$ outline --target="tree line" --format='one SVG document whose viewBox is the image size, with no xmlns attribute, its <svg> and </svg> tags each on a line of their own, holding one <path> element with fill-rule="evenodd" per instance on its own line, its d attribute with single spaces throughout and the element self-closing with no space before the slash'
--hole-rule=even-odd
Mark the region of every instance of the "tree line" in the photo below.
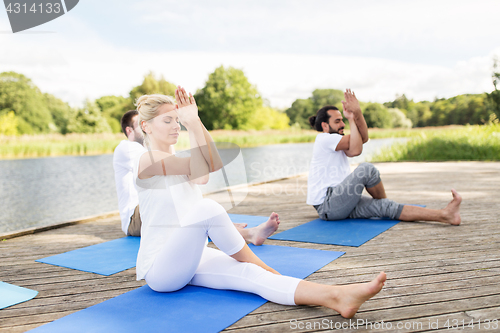
<svg viewBox="0 0 500 333">
<path fill-rule="evenodd" d="M 121 132 L 120 119 L 126 111 L 135 109 L 134 103 L 140 95 L 157 93 L 173 96 L 177 86 L 161 77 L 157 79 L 152 72 L 145 75 L 142 83 L 131 90 L 127 96 L 118 96 L 110 95 L 101 97 L 95 100 L 86 100 L 82 107 L 76 108 L 50 94 L 41 92 L 30 79 L 22 74 L 11 72 L 2 72 L 0 76 L 0 134 L 9 135 L 49 133 L 90 133 Z M 289 127 L 289 119 L 286 114 L 273 108 L 263 99 L 255 86 L 251 85 L 242 70 L 221 66 L 211 73 L 204 87 L 196 92 L 195 96 L 199 109 L 199 113 L 208 129 L 237 129 L 246 130 L 285 129 Z"/>
<path fill-rule="evenodd" d="M 496 89 L 490 93 L 460 95 L 447 99 L 436 99 L 432 102 L 426 101 L 416 102 L 408 99 L 405 95 L 397 96 L 394 101 L 385 103 L 359 102 L 369 128 L 409 128 L 414 127 L 475 124 L 483 124 L 488 122 L 493 115 L 500 119 L 500 92 Z M 342 91 L 333 89 L 318 89 L 312 92 L 312 96 L 306 99 L 297 99 L 286 112 L 290 119 L 290 123 L 297 123 L 301 128 L 309 129 L 308 117 L 315 114 L 318 109 L 326 105 L 333 105 L 341 110 Z"/>
<path fill-rule="evenodd" d="M 7 135 L 50 133 L 92 133 L 121 132 L 120 119 L 125 112 L 135 108 L 134 103 L 140 95 L 158 93 L 173 96 L 177 86 L 162 77 L 158 78 L 151 72 L 145 75 L 142 83 L 131 90 L 127 96 L 104 96 L 94 100 L 86 100 L 82 107 L 74 108 L 67 103 L 50 94 L 41 92 L 28 77 L 16 72 L 2 72 L 0 76 L 0 134 Z M 273 109 L 261 95 L 255 86 L 250 83 L 241 69 L 220 66 L 210 74 L 203 88 L 198 90 L 195 94 L 200 116 L 209 130 L 220 129 L 256 130 L 275 129 L 285 129 L 291 126 L 309 129 L 308 117 L 316 113 L 318 109 L 326 105 L 333 105 L 341 109 L 342 91 L 334 89 L 316 89 L 308 99 L 296 99 L 287 110 Z M 495 89 L 491 93 L 459 95 L 448 99 L 436 99 L 432 101 L 413 102 L 404 95 L 398 96 L 394 101 L 383 103 L 360 103 L 368 126 L 380 128 L 436 126 L 455 124 L 483 124 L 494 114 L 500 119 L 500 92 L 496 86 L 500 84 L 499 61 L 494 59 L 493 85 Z"/>
</svg>

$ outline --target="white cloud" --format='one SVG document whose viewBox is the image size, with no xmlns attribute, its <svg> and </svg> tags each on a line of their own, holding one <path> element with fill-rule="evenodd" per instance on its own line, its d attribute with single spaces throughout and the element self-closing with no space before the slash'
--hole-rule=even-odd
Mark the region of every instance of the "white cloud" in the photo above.
<svg viewBox="0 0 500 333">
<path fill-rule="evenodd" d="M 479 93 L 492 90 L 491 75 L 492 49 L 478 51 L 473 44 L 497 46 L 492 34 L 499 30 L 490 27 L 495 10 L 486 11 L 480 21 L 472 2 L 415 2 L 359 1 L 348 3 L 314 1 L 306 5 L 302 2 L 271 3 L 259 1 L 235 3 L 218 0 L 215 5 L 204 2 L 142 2 L 127 3 L 120 7 L 122 11 L 132 10 L 137 22 L 125 19 L 124 31 L 112 30 L 117 40 L 131 33 L 127 44 L 111 42 L 100 24 L 87 17 L 73 15 L 78 7 L 45 29 L 58 31 L 52 34 L 0 34 L 0 71 L 14 70 L 29 76 L 42 91 L 51 93 L 77 106 L 86 98 L 94 99 L 106 95 L 127 95 L 133 86 L 140 84 L 144 75 L 151 70 L 176 84 L 181 84 L 191 91 L 202 88 L 210 73 L 220 65 L 242 68 L 249 79 L 275 107 L 288 107 L 296 98 L 307 98 L 315 88 L 354 89 L 361 100 L 382 102 L 392 100 L 398 93 L 417 100 L 431 100 L 435 97 L 449 97 L 464 93 Z M 474 55 L 461 60 L 443 57 L 433 62 L 417 60 L 429 54 L 456 52 L 456 46 L 470 45 L 466 51 Z M 391 54 L 400 52 L 405 46 L 413 50 L 415 60 L 401 60 Z M 164 32 L 174 27 L 176 32 L 162 39 L 149 38 L 158 26 Z M 90 1 L 77 5 L 88 11 L 101 2 Z M 204 47 L 211 43 L 228 46 L 225 51 Z M 265 45 L 283 44 L 282 52 L 272 51 Z M 482 5 L 497 9 L 500 3 L 485 1 Z M 313 52 L 312 46 L 323 49 L 329 52 Z M 111 16 L 107 25 L 117 24 Z M 182 40 L 188 47 L 178 47 Z M 7 26 L 2 19 L 0 29 Z M 125 30 L 129 26 L 138 31 Z M 235 38 L 242 41 L 235 46 Z M 243 52 L 238 45 L 245 45 Z M 172 36 L 178 41 L 169 41 Z"/>
<path fill-rule="evenodd" d="M 104 95 L 127 95 L 132 87 L 142 82 L 142 77 L 150 70 L 176 84 L 180 84 L 192 91 L 202 88 L 209 74 L 219 65 L 230 66 L 243 69 L 249 80 L 276 107 L 288 107 L 296 98 L 307 98 L 315 88 L 354 89 L 361 100 L 382 102 L 392 100 L 396 94 L 404 93 L 410 98 L 431 100 L 435 97 L 449 97 L 464 93 L 479 93 L 492 90 L 491 77 L 491 61 L 493 53 L 457 63 L 452 68 L 446 67 L 407 63 L 384 59 L 355 57 L 272 54 L 240 54 L 185 52 L 166 52 L 156 53 L 122 50 L 94 42 L 92 47 L 83 46 L 55 49 L 51 56 L 51 50 L 38 46 L 38 55 L 28 60 L 20 56 L 19 61 L 12 61 L 15 57 L 30 52 L 26 46 L 16 45 L 14 53 L 7 52 L 0 55 L 1 69 L 18 71 L 28 76 L 44 91 L 52 93 L 73 104 L 81 103 L 84 98 L 97 98 Z"/>
</svg>

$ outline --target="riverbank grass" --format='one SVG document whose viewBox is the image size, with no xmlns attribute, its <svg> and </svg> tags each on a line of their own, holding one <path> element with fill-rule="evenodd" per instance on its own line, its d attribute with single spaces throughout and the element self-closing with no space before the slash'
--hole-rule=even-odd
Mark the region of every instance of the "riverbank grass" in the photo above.
<svg viewBox="0 0 500 333">
<path fill-rule="evenodd" d="M 411 138 L 406 143 L 395 143 L 391 148 L 383 150 L 372 158 L 372 161 L 434 161 L 457 160 L 500 160 L 500 125 L 495 121 L 487 125 L 431 127 L 410 129 L 369 129 L 370 139 L 389 138 Z M 0 136 L 0 159 L 30 158 L 69 155 L 88 155 L 111 154 L 120 141 L 126 139 L 124 135 L 120 134 L 70 134 L 66 135 L 56 134 L 12 136 Z M 227 131 L 223 130 L 211 131 L 212 136 L 216 142 L 230 142 L 243 148 L 273 144 L 314 142 L 318 132 L 311 130 L 290 129 L 289 130 L 243 131 Z M 189 139 L 186 131 L 182 131 L 176 146 L 177 151 L 189 148 Z"/>
<path fill-rule="evenodd" d="M 500 124 L 496 122 L 485 125 L 471 125 L 461 126 L 457 128 L 451 128 L 444 131 L 422 131 L 410 140 L 404 143 L 395 143 L 391 147 L 383 149 L 372 157 L 370 161 L 377 162 L 420 161 L 500 161 Z"/>
<path fill-rule="evenodd" d="M 112 153 L 120 141 L 126 138 L 122 135 L 107 133 L 105 134 L 69 134 L 65 135 L 57 134 L 33 135 L 26 135 L 15 137 L 0 136 L 0 158 L 4 159 L 19 158 L 30 158 L 69 155 L 94 155 Z"/>
<path fill-rule="evenodd" d="M 47 134 L 45 135 L 0 136 L 0 159 L 30 158 L 69 155 L 88 155 L 111 154 L 122 139 L 126 139 L 123 134 L 70 134 L 66 135 L 56 134 Z M 284 131 L 273 130 L 259 131 L 212 131 L 211 134 L 215 142 L 228 142 L 236 144 L 243 148 L 273 144 L 292 143 L 313 142 L 317 134 L 316 131 L 291 129 Z M 189 148 L 189 138 L 186 131 L 182 131 L 176 146 L 177 151 Z"/>
</svg>

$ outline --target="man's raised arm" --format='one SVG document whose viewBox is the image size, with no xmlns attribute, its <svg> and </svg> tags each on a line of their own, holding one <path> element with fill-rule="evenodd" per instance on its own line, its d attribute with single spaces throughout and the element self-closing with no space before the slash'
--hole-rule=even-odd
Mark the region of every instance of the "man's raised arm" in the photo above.
<svg viewBox="0 0 500 333">
<path fill-rule="evenodd" d="M 363 144 L 367 142 L 369 138 L 368 135 L 368 130 L 367 126 L 366 121 L 362 113 L 360 108 L 359 103 L 354 93 L 350 89 L 346 89 L 345 98 L 350 100 L 349 106 L 351 107 L 350 111 L 354 114 L 354 121 L 361 136 Z"/>
</svg>

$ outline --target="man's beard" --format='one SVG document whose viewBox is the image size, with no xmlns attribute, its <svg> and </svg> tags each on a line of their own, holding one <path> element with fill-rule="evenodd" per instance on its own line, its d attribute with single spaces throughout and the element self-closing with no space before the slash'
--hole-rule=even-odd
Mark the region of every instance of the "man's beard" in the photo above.
<svg viewBox="0 0 500 333">
<path fill-rule="evenodd" d="M 136 137 L 135 136 L 134 141 L 137 142 L 142 145 L 144 144 L 144 138 L 142 135 L 141 137 L 137 138 L 139 137 Z"/>
<path fill-rule="evenodd" d="M 343 133 L 339 133 L 340 130 L 344 130 L 344 127 L 339 128 L 338 130 L 335 130 L 329 125 L 328 124 L 329 128 L 329 134 L 338 134 L 343 136 L 345 134 Z"/>
</svg>

